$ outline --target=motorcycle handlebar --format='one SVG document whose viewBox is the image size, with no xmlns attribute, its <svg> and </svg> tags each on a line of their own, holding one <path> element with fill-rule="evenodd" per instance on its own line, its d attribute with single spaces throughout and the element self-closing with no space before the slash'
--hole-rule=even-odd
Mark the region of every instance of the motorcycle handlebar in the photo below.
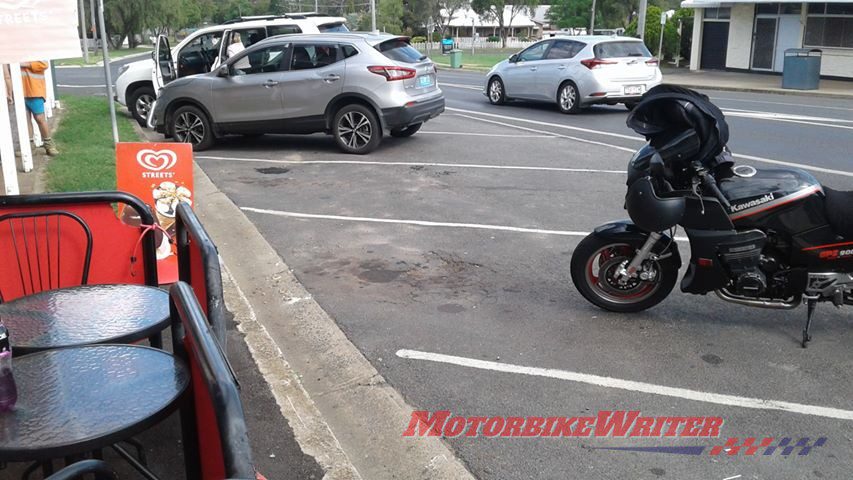
<svg viewBox="0 0 853 480">
<path fill-rule="evenodd" d="M 703 187 L 712 193 L 723 206 L 729 211 L 731 210 L 731 205 L 727 199 L 720 190 L 713 175 L 707 172 L 699 174 L 702 182 Z"/>
</svg>

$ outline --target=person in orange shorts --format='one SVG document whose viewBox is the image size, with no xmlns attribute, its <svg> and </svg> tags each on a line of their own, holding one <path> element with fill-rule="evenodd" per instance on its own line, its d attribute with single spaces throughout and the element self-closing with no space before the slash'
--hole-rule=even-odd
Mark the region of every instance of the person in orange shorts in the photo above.
<svg viewBox="0 0 853 480">
<path fill-rule="evenodd" d="M 47 94 L 44 72 L 49 68 L 49 63 L 41 61 L 21 63 L 21 70 L 26 109 L 28 114 L 28 123 L 30 138 L 33 137 L 32 122 L 34 118 L 42 138 L 46 155 L 53 156 L 59 153 L 51 136 L 50 130 L 45 115 L 45 101 Z"/>
</svg>

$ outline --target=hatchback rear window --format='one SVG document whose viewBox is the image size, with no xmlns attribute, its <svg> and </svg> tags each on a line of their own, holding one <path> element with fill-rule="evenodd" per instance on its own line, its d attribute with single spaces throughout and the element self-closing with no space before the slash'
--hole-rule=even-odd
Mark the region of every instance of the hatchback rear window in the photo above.
<svg viewBox="0 0 853 480">
<path fill-rule="evenodd" d="M 417 63 L 428 58 L 410 45 L 406 39 L 393 39 L 384 42 L 374 47 L 389 59 L 405 63 Z"/>
<path fill-rule="evenodd" d="M 334 23 L 319 25 L 318 30 L 323 33 L 334 33 L 349 32 L 349 30 L 345 24 L 340 22 L 338 23 Z"/>
<path fill-rule="evenodd" d="M 616 42 L 606 42 L 595 45 L 594 50 L 595 57 L 603 59 L 610 58 L 639 57 L 651 57 L 652 55 L 646 47 L 643 42 L 635 41 L 618 41 Z"/>
</svg>

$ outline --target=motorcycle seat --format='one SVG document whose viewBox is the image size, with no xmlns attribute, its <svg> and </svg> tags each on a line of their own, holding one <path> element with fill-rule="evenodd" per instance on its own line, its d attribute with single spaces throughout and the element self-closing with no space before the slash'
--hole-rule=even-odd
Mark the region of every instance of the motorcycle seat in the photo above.
<svg viewBox="0 0 853 480">
<path fill-rule="evenodd" d="M 825 197 L 825 209 L 827 218 L 835 233 L 849 239 L 853 239 L 853 191 L 837 191 L 823 186 Z"/>
</svg>

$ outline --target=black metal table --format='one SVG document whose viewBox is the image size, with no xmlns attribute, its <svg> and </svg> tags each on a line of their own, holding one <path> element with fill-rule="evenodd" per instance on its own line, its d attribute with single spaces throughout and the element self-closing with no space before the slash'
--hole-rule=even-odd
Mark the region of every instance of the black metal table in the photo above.
<svg viewBox="0 0 853 480">
<path fill-rule="evenodd" d="M 13 411 L 0 414 L 0 460 L 12 462 L 41 461 L 80 454 L 105 448 L 142 432 L 163 420 L 177 408 L 190 382 L 190 372 L 183 362 L 168 352 L 148 347 L 131 345 L 93 345 L 50 350 L 13 359 L 13 371 L 18 390 L 18 403 Z"/>
<path fill-rule="evenodd" d="M 25 354 L 60 347 L 105 343 L 131 343 L 157 335 L 170 324 L 168 293 L 157 288 L 139 285 L 85 285 L 75 287 L 46 291 L 33 295 L 19 298 L 0 305 L 0 321 L 9 329 L 14 355 Z"/>
</svg>

